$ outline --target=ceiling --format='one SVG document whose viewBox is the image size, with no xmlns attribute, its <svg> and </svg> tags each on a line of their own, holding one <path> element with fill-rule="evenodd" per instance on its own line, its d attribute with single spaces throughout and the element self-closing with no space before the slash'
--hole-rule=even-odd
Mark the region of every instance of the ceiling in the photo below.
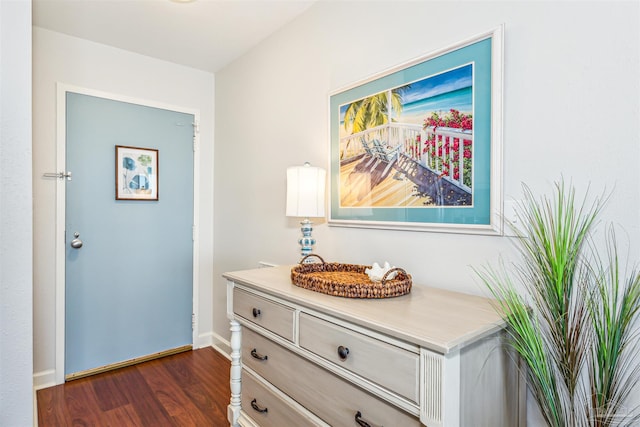
<svg viewBox="0 0 640 427">
<path fill-rule="evenodd" d="M 33 25 L 47 29 L 210 72 L 215 72 L 234 60 L 309 8 L 317 0 L 197 0 L 185 3 L 173 0 L 33 0 Z"/>
</svg>

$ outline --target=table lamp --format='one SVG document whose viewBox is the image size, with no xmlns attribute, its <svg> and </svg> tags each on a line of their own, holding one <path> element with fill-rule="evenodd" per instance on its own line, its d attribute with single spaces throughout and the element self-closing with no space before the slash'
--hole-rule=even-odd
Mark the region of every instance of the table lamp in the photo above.
<svg viewBox="0 0 640 427">
<path fill-rule="evenodd" d="M 307 162 L 302 166 L 294 166 L 287 168 L 287 185 L 286 216 L 291 217 L 301 217 L 305 219 L 300 222 L 302 235 L 298 242 L 301 247 L 301 256 L 303 257 L 312 253 L 313 246 L 316 242 L 312 235 L 312 223 L 308 218 L 317 217 L 324 217 L 326 171 L 321 168 L 312 166 Z"/>
</svg>

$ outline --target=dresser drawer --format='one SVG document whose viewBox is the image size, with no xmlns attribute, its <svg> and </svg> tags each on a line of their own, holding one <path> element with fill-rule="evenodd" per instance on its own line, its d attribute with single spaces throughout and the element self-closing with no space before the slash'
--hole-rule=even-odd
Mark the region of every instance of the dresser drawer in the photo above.
<svg viewBox="0 0 640 427">
<path fill-rule="evenodd" d="M 324 358 L 390 390 L 417 404 L 419 396 L 419 354 L 406 350 L 385 342 L 378 340 L 305 313 L 301 313 L 299 321 L 300 339 L 300 346 Z"/>
<path fill-rule="evenodd" d="M 335 427 L 351 427 L 359 425 L 354 419 L 359 411 L 363 420 L 373 426 L 421 426 L 418 419 L 353 385 L 341 378 L 295 354 L 262 336 L 243 327 L 242 359 L 244 364 L 327 423 Z"/>
<path fill-rule="evenodd" d="M 243 370 L 242 375 L 242 396 L 241 398 L 243 411 L 258 424 L 262 427 L 307 426 L 326 426 L 326 424 L 319 422 L 304 414 L 261 383 L 250 374 Z"/>
<path fill-rule="evenodd" d="M 234 287 L 233 294 L 233 310 L 235 314 L 253 323 L 261 326 L 293 342 L 294 318 L 295 311 L 291 308 L 266 299 L 246 291 Z"/>
</svg>

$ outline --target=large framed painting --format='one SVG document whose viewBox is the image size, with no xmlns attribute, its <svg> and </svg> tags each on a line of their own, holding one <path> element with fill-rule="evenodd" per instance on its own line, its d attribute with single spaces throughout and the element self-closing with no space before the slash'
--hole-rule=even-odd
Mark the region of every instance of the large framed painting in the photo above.
<svg viewBox="0 0 640 427">
<path fill-rule="evenodd" d="M 502 234 L 502 115 L 503 31 L 501 27 L 417 59 L 330 94 L 330 225 L 341 226 L 486 234 Z"/>
</svg>

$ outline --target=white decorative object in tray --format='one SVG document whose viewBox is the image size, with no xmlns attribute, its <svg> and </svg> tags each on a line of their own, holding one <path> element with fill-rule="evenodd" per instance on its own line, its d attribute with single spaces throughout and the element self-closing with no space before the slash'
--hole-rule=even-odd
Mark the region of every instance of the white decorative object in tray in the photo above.
<svg viewBox="0 0 640 427">
<path fill-rule="evenodd" d="M 396 268 L 395 266 L 391 266 L 386 260 L 382 267 L 376 262 L 372 264 L 371 268 L 365 269 L 365 272 L 372 281 L 377 282 L 382 280 L 386 273 Z M 393 272 L 388 275 L 387 279 L 391 280 L 395 277 L 397 273 Z"/>
<path fill-rule="evenodd" d="M 423 286 L 414 286 L 410 294 L 388 299 L 361 299 L 339 298 L 294 286 L 290 279 L 290 265 L 227 273 L 223 276 L 228 279 L 227 310 L 231 325 L 231 398 L 227 417 L 232 426 L 272 427 L 293 426 L 417 426 L 442 427 L 523 426 L 526 422 L 524 385 L 512 358 L 502 347 L 504 323 L 487 299 Z"/>
</svg>

